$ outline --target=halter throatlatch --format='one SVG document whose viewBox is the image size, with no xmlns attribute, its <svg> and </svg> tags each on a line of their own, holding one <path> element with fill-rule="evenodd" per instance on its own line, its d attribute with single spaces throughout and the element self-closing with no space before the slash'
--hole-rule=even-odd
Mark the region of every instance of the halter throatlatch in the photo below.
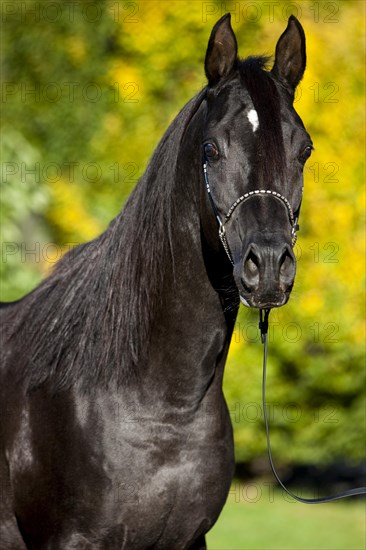
<svg viewBox="0 0 366 550">
<path fill-rule="evenodd" d="M 291 206 L 288 200 L 281 194 L 272 190 L 259 189 L 248 192 L 238 198 L 231 206 L 225 216 L 224 222 L 223 223 L 213 199 L 209 182 L 207 170 L 207 163 L 205 160 L 203 167 L 204 179 L 211 206 L 217 220 L 219 228 L 219 236 L 227 255 L 232 265 L 234 265 L 234 263 L 230 249 L 226 237 L 225 225 L 230 219 L 234 211 L 238 205 L 253 197 L 268 195 L 280 200 L 286 207 L 288 213 L 291 226 L 292 246 L 293 248 L 297 240 L 298 221 L 295 217 Z"/>
</svg>

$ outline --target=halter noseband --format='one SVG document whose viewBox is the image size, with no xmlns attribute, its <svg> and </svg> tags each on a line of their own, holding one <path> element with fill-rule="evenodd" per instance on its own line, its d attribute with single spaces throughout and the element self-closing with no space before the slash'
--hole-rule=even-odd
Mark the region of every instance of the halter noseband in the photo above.
<svg viewBox="0 0 366 550">
<path fill-rule="evenodd" d="M 204 179 L 209 199 L 219 227 L 219 236 L 226 253 L 232 265 L 234 265 L 234 263 L 226 236 L 225 224 L 228 222 L 238 205 L 253 197 L 258 196 L 269 195 L 281 201 L 286 207 L 291 225 L 292 245 L 293 248 L 297 240 L 297 236 L 296 232 L 299 228 L 297 221 L 299 220 L 295 217 L 291 206 L 288 200 L 281 194 L 275 191 L 262 189 L 250 191 L 239 197 L 231 206 L 225 216 L 224 222 L 222 222 L 218 211 L 213 199 L 209 182 L 207 168 L 207 162 L 204 160 L 203 167 Z"/>
</svg>

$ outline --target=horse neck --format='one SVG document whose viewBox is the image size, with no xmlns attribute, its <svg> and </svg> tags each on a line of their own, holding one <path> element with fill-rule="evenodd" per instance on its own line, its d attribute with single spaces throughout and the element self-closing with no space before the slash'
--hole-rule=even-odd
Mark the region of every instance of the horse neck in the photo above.
<svg viewBox="0 0 366 550">
<path fill-rule="evenodd" d="M 152 387 L 160 379 L 160 389 L 168 385 L 170 391 L 178 382 L 182 395 L 189 394 L 193 384 L 199 396 L 230 336 L 220 297 L 210 279 L 210 273 L 217 273 L 217 263 L 208 269 L 202 251 L 201 225 L 202 211 L 201 204 L 203 185 L 199 149 L 201 145 L 199 131 L 191 132 L 186 122 L 192 110 L 191 105 L 183 111 L 184 119 L 172 125 L 157 148 L 149 167 L 132 194 L 124 210 L 101 236 L 64 256 L 48 279 L 14 307 L 17 320 L 9 335 L 9 345 L 12 349 L 8 362 L 17 366 L 17 373 L 29 390 L 48 380 L 56 388 L 78 385 L 87 391 L 113 383 L 120 388 L 143 379 Z M 200 95 L 195 101 L 194 107 L 201 101 Z"/>
<path fill-rule="evenodd" d="M 196 128 L 183 142 L 177 164 L 174 207 L 174 219 L 171 236 L 172 268 L 165 272 L 161 306 L 155 317 L 151 335 L 148 371 L 152 376 L 145 378 L 150 390 L 164 395 L 165 401 L 171 394 L 175 405 L 199 402 L 217 373 L 218 388 L 221 393 L 221 378 L 236 313 L 230 316 L 225 313 L 222 298 L 213 283 L 221 284 L 221 276 L 220 267 L 207 261 L 202 251 L 209 245 L 201 230 L 203 225 L 211 226 L 213 217 L 207 206 L 203 193 L 204 189 L 200 152 L 201 140 L 200 133 Z M 204 223 L 202 217 L 207 217 L 211 220 L 208 224 Z"/>
</svg>

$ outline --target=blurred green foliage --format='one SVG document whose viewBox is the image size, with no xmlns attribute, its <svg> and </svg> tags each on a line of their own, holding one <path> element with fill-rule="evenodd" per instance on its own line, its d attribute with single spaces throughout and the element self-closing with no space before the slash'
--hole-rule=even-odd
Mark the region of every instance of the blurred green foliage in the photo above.
<svg viewBox="0 0 366 550">
<path fill-rule="evenodd" d="M 30 290 L 70 245 L 95 237 L 122 207 L 165 129 L 181 107 L 205 84 L 203 61 L 209 34 L 214 23 L 226 11 L 225 2 L 166 1 L 42 2 L 28 1 L 2 3 L 2 177 L 1 200 L 2 233 L 1 300 L 14 300 Z M 327 463 L 343 457 L 358 461 L 364 456 L 365 415 L 362 393 L 364 386 L 364 229 L 363 225 L 364 95 L 363 64 L 364 3 L 351 0 L 346 2 L 232 2 L 232 20 L 242 56 L 272 52 L 291 12 L 299 16 L 307 35 L 308 69 L 297 93 L 296 106 L 314 140 L 316 151 L 306 167 L 300 238 L 295 248 L 298 259 L 297 281 L 289 305 L 271 314 L 268 398 L 270 405 L 274 453 L 280 463 Z M 265 450 L 260 390 L 261 356 L 256 311 L 240 310 L 223 382 L 234 426 L 237 460 L 254 464 Z"/>
<path fill-rule="evenodd" d="M 271 482 L 258 483 L 254 482 L 239 486 L 238 482 L 234 482 L 229 494 L 228 500 L 218 521 L 206 537 L 208 548 L 212 550 L 319 550 L 364 550 L 365 526 L 364 504 L 360 501 L 351 501 L 326 504 L 321 506 L 305 506 L 285 496 L 279 491 L 274 491 Z"/>
</svg>

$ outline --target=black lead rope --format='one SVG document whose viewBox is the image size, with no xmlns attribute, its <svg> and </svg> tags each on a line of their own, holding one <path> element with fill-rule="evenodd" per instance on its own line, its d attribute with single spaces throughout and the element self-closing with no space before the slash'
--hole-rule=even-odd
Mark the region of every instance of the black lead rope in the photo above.
<svg viewBox="0 0 366 550">
<path fill-rule="evenodd" d="M 281 487 L 292 497 L 296 500 L 305 503 L 311 504 L 327 502 L 361 494 L 366 494 L 366 487 L 362 487 L 339 493 L 333 496 L 313 499 L 307 499 L 299 497 L 286 488 L 280 479 L 274 466 L 271 450 L 266 403 L 266 378 L 267 344 L 268 320 L 270 309 L 260 309 L 260 319 L 259 326 L 261 333 L 261 339 L 264 346 L 262 391 L 263 399 L 263 409 L 267 441 L 268 452 L 270 464 L 274 475 Z M 297 221 L 297 217 L 295 217 L 289 202 L 284 196 L 272 190 L 267 190 L 259 189 L 248 192 L 241 196 L 233 203 L 225 217 L 224 223 L 221 218 L 212 196 L 207 169 L 207 158 L 204 156 L 203 171 L 204 180 L 212 210 L 218 223 L 219 231 L 219 237 L 230 261 L 234 266 L 234 263 L 226 237 L 225 232 L 225 224 L 230 218 L 236 207 L 240 204 L 254 196 L 263 195 L 271 196 L 283 202 L 287 209 L 292 229 L 292 246 L 296 241 L 296 232 L 298 228 Z"/>
<path fill-rule="evenodd" d="M 312 498 L 303 498 L 296 495 L 283 484 L 276 471 L 273 461 L 270 442 L 269 428 L 267 412 L 266 397 L 266 374 L 267 352 L 268 316 L 269 318 L 270 309 L 266 309 L 264 310 L 260 310 L 260 316 L 259 327 L 261 334 L 261 339 L 264 347 L 263 364 L 262 392 L 263 402 L 263 410 L 266 434 L 269 460 L 273 474 L 280 485 L 289 496 L 300 502 L 308 504 L 315 504 L 328 502 L 362 494 L 366 494 L 366 487 L 361 487 L 341 492 L 329 497 Z"/>
</svg>

